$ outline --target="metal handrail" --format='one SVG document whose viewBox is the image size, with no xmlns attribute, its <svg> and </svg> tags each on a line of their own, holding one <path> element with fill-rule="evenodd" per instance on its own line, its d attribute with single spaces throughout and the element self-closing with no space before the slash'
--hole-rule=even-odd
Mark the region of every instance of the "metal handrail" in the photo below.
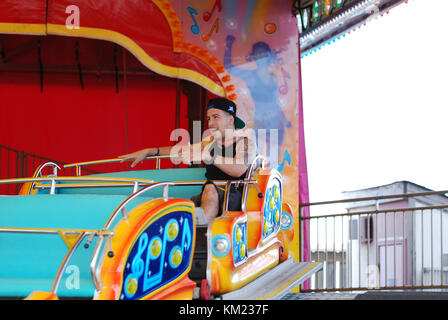
<svg viewBox="0 0 448 320">
<path fill-rule="evenodd" d="M 264 169 L 267 162 L 267 159 L 262 155 L 257 155 L 252 162 L 246 174 L 245 180 L 251 180 L 253 176 L 256 171 L 260 166 L 261 164 L 261 168 Z M 241 204 L 243 213 L 244 212 L 246 212 L 246 208 L 248 193 L 248 187 L 247 183 L 244 187 L 243 194 L 242 204 Z M 226 201 L 228 196 L 227 194 Z M 259 162 L 261 159 L 261 163 Z M 257 184 L 254 185 L 257 186 Z"/>
<path fill-rule="evenodd" d="M 77 176 L 81 176 L 81 167 L 90 165 L 94 165 L 112 163 L 122 162 L 126 160 L 124 160 L 119 158 L 110 158 L 112 159 L 107 159 L 91 161 L 75 163 L 68 164 L 64 165 L 64 168 L 71 168 L 75 167 Z M 161 155 L 157 156 L 148 156 L 143 159 L 145 160 L 156 159 L 156 169 L 160 169 L 160 159 L 166 159 L 177 158 L 180 156 L 166 155 Z"/>
<path fill-rule="evenodd" d="M 385 209 L 381 210 L 361 211 L 349 212 L 333 214 L 320 215 L 316 216 L 301 216 L 300 219 L 305 220 L 309 220 L 323 218 L 337 217 L 346 216 L 369 215 L 380 214 L 382 213 L 405 212 L 420 210 L 443 209 L 448 208 L 448 204 L 446 205 L 429 206 L 419 207 L 403 208 Z"/>
<path fill-rule="evenodd" d="M 155 181 L 145 182 L 136 182 L 131 183 L 121 182 L 115 183 L 102 183 L 75 184 L 55 184 L 53 189 L 72 188 L 93 188 L 104 187 L 108 188 L 117 187 L 126 187 L 133 186 L 133 193 L 138 192 L 138 187 L 149 184 L 156 183 Z M 236 180 L 230 181 L 222 180 L 214 181 L 215 185 L 222 186 L 226 185 L 226 193 L 227 191 L 227 185 L 234 184 L 255 184 L 256 186 L 256 181 L 250 180 L 252 181 Z M 170 181 L 176 186 L 193 186 L 202 185 L 208 181 L 206 180 L 199 180 L 197 181 Z M 36 189 L 51 189 L 52 186 L 41 184 L 36 184 Z M 227 195 L 225 198 L 227 203 L 228 200 Z M 167 182 L 165 181 L 157 181 L 160 182 Z"/>
<path fill-rule="evenodd" d="M 0 184 L 11 184 L 18 183 L 35 182 L 68 181 L 86 181 L 119 182 L 135 182 L 150 183 L 154 183 L 154 180 L 139 179 L 125 178 L 103 177 L 72 177 L 68 176 L 66 177 L 60 176 L 62 177 L 44 177 L 26 178 L 6 179 L 0 180 Z"/>
<path fill-rule="evenodd" d="M 114 221 L 120 212 L 123 216 L 126 220 L 128 217 L 126 209 L 127 205 L 136 198 L 147 192 L 156 188 L 164 187 L 163 198 L 168 199 L 168 186 L 183 186 L 202 185 L 205 181 L 189 181 L 187 182 L 157 182 L 153 184 L 147 186 L 135 192 L 126 198 L 114 211 L 109 218 L 102 230 L 108 230 L 112 225 Z M 104 236 L 100 235 L 91 260 L 90 269 L 95 288 L 99 291 L 101 290 L 102 286 L 100 279 L 100 265 L 98 265 L 99 252 L 103 244 Z M 250 180 L 236 180 L 231 183 L 256 184 L 258 181 Z M 227 181 L 216 181 L 215 183 L 219 185 L 224 185 L 228 183 Z M 102 259 L 103 261 L 104 254 Z"/>
<path fill-rule="evenodd" d="M 104 227 L 103 230 L 108 230 L 117 216 L 121 212 L 124 218 L 128 218 L 126 211 L 126 205 L 133 200 L 139 196 L 153 189 L 160 187 L 169 188 L 167 187 L 174 184 L 170 182 L 160 182 L 145 187 L 134 193 L 125 199 L 114 211 L 109 218 Z M 91 274 L 96 290 L 100 292 L 102 288 L 102 284 L 100 278 L 100 267 L 98 263 L 99 252 L 102 246 L 105 237 L 100 236 L 94 251 L 91 262 L 90 266 L 90 270 Z M 164 196 L 167 195 L 164 191 Z"/>
<path fill-rule="evenodd" d="M 262 155 L 257 155 L 252 162 L 250 167 L 246 176 L 247 179 L 251 178 L 256 170 L 260 165 L 259 161 L 261 160 L 261 167 L 264 169 L 266 165 L 267 161 L 266 157 L 265 157 Z"/>
<path fill-rule="evenodd" d="M 30 228 L 10 227 L 0 227 L 0 233 L 21 233 L 44 234 L 58 234 L 62 232 L 82 233 L 83 231 L 86 235 L 91 234 L 100 234 L 113 235 L 112 231 L 103 230 L 85 229 L 77 229 L 55 228 Z"/>
<path fill-rule="evenodd" d="M 137 191 L 135 186 L 159 183 L 164 183 L 168 182 L 173 184 L 173 186 L 192 186 L 204 184 L 207 180 L 186 181 L 159 181 L 140 179 L 123 178 L 103 177 L 43 177 L 29 178 L 8 179 L 0 180 L 0 184 L 8 184 L 32 182 L 52 182 L 50 186 L 41 184 L 36 187 L 43 189 L 69 188 L 86 187 L 117 187 L 124 186 L 122 187 L 134 186 L 133 194 Z M 57 181 L 87 181 L 90 183 L 85 185 L 79 184 L 56 184 Z M 256 184 L 257 182 L 253 180 L 233 180 L 232 183 L 251 184 Z M 228 180 L 217 180 L 213 183 L 223 186 L 227 184 Z M 97 185 L 89 182 L 106 182 L 105 184 Z M 121 184 L 113 184 L 113 182 L 119 183 Z"/>
<path fill-rule="evenodd" d="M 300 207 L 312 206 L 317 205 L 324 205 L 340 203 L 355 202 L 390 199 L 399 198 L 404 198 L 422 196 L 435 195 L 439 195 L 448 193 L 448 190 L 444 190 L 440 191 L 432 191 L 416 193 L 397 194 L 391 195 L 376 196 L 368 197 L 356 198 L 336 200 L 318 202 L 306 203 L 300 204 Z"/>
<path fill-rule="evenodd" d="M 53 168 L 53 175 L 56 176 L 57 176 L 57 170 L 61 170 L 60 166 L 57 164 L 53 162 L 47 162 L 43 164 L 38 168 L 38 169 L 34 176 L 35 177 L 42 177 L 42 172 L 44 168 L 48 166 L 52 166 Z"/>
<path fill-rule="evenodd" d="M 166 188 L 169 186 L 188 186 L 203 185 L 205 181 L 195 181 L 177 182 L 173 182 L 165 181 L 163 182 L 156 182 L 143 188 L 132 194 L 126 199 L 116 208 L 112 214 L 104 227 L 105 230 L 109 229 L 114 220 L 120 211 L 124 212 L 124 216 L 126 216 L 125 212 L 125 208 L 128 203 L 133 200 L 137 197 L 145 193 L 150 190 L 160 187 Z M 258 181 L 251 180 L 247 181 L 243 180 L 235 180 L 231 183 L 254 184 Z M 220 185 L 225 185 L 229 182 L 225 181 L 214 181 L 215 184 Z M 168 196 L 168 193 L 164 192 L 164 196 L 165 200 Z"/>
<path fill-rule="evenodd" d="M 108 182 L 110 183 L 115 182 L 122 182 L 122 186 L 134 186 L 134 192 L 137 190 L 139 185 L 144 184 L 142 185 L 153 183 L 155 182 L 153 180 L 139 179 L 124 178 L 102 177 L 39 177 L 29 178 L 10 179 L 0 180 L 0 184 L 6 184 L 23 183 L 30 182 L 34 183 L 39 182 L 50 182 L 50 194 L 55 194 L 56 188 L 63 188 L 65 185 L 56 185 L 56 181 L 75 181 Z M 44 187 L 42 184 L 38 187 L 43 189 L 48 187 Z M 95 187 L 98 185 L 91 185 L 91 187 Z M 110 186 L 120 186 L 118 185 L 107 185 Z M 74 187 L 72 184 L 68 187 Z M 83 186 L 86 187 L 87 185 Z"/>
<path fill-rule="evenodd" d="M 412 289 L 447 288 L 446 279 L 448 272 L 445 262 L 446 244 L 446 222 L 448 209 L 447 190 L 394 194 L 309 203 L 300 205 L 301 213 L 298 220 L 304 224 L 300 226 L 302 236 L 305 223 L 309 226 L 308 240 L 310 245 L 308 255 L 309 260 L 323 261 L 328 267 L 329 274 L 325 271 L 311 280 L 311 289 L 303 289 L 304 292 L 333 291 Z M 340 204 L 357 203 L 359 211 L 349 210 L 333 210 L 332 214 L 322 212 L 309 216 L 304 216 L 302 210 L 310 206 Z M 396 200 L 413 199 L 421 199 L 423 203 L 409 203 L 401 206 Z M 394 199 L 395 206 L 386 205 Z M 384 209 L 378 205 L 384 201 Z M 303 236 L 301 242 L 305 244 Z"/>
<path fill-rule="evenodd" d="M 49 166 L 53 167 L 53 176 L 57 176 L 57 171 L 62 169 L 55 163 L 53 162 L 46 162 L 40 166 L 36 172 L 33 177 L 42 177 L 42 172 L 44 168 Z M 30 194 L 34 188 L 35 184 L 35 182 L 34 182 L 31 184 L 30 191 Z"/>
</svg>

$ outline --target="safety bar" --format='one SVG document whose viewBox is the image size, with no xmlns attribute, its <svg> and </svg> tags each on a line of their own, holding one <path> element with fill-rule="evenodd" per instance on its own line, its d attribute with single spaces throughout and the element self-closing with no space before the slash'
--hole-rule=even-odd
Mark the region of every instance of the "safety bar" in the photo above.
<svg viewBox="0 0 448 320">
<path fill-rule="evenodd" d="M 251 165 L 248 170 L 244 181 L 251 180 L 256 170 L 261 166 L 262 169 L 264 169 L 267 163 L 267 159 L 262 155 L 257 155 L 252 162 Z M 248 194 L 248 189 L 249 185 L 247 183 L 244 187 L 243 193 L 242 206 L 242 211 L 246 213 L 246 206 Z M 259 195 L 261 194 L 259 189 L 258 188 L 257 184 L 254 185 L 257 189 Z M 228 199 L 228 193 L 226 196 L 226 204 Z"/>
<path fill-rule="evenodd" d="M 53 167 L 53 175 L 56 176 L 57 176 L 57 170 L 61 170 L 60 166 L 57 164 L 53 162 L 47 162 L 43 164 L 38 168 L 38 169 L 35 174 L 34 177 L 42 177 L 42 172 L 45 167 L 49 167 L 49 166 Z"/>
<path fill-rule="evenodd" d="M 103 230 L 109 229 L 117 216 L 120 212 L 123 214 L 123 218 L 127 219 L 126 206 L 130 202 L 139 196 L 153 189 L 160 187 L 164 187 L 164 198 L 168 196 L 167 191 L 167 187 L 174 184 L 170 182 L 162 182 L 160 183 L 156 183 L 145 187 L 136 192 L 131 195 L 126 199 L 117 207 L 109 218 L 104 227 Z M 99 253 L 105 238 L 100 236 L 94 251 L 91 262 L 90 269 L 92 277 L 96 290 L 100 292 L 102 288 L 102 284 L 100 278 L 100 269 L 98 265 L 97 267 L 98 261 Z M 104 255 L 102 259 L 103 261 Z"/>
<path fill-rule="evenodd" d="M 163 198 L 168 200 L 168 187 L 173 186 L 184 186 L 203 185 L 205 181 L 190 181 L 186 182 L 158 182 L 145 187 L 135 192 L 123 201 L 114 211 L 109 218 L 102 230 L 108 230 L 112 225 L 117 216 L 121 213 L 124 219 L 128 218 L 126 207 L 131 201 L 145 193 L 151 190 L 162 187 L 164 188 L 163 193 Z M 91 261 L 90 268 L 91 273 L 94 284 L 97 291 L 100 292 L 102 287 L 102 284 L 100 280 L 100 269 L 98 263 L 99 253 L 104 241 L 104 237 L 100 235 Z M 254 184 L 258 182 L 254 180 L 247 181 L 245 180 L 235 180 L 231 183 Z M 226 185 L 230 182 L 226 181 L 213 181 L 217 185 Z M 102 261 L 104 258 L 104 254 L 101 259 Z"/>
<path fill-rule="evenodd" d="M 109 159 L 99 160 L 93 161 L 83 162 L 68 164 L 64 165 L 64 168 L 70 168 L 75 167 L 76 169 L 76 174 L 77 176 L 81 176 L 81 167 L 90 165 L 94 165 L 112 163 L 122 162 L 125 160 L 118 158 L 113 158 Z M 179 156 L 165 155 L 161 155 L 157 156 L 148 156 L 143 160 L 156 159 L 156 169 L 160 169 L 160 159 L 164 159 L 179 158 Z"/>
<path fill-rule="evenodd" d="M 252 162 L 250 167 L 246 176 L 246 179 L 250 179 L 258 168 L 261 166 L 262 170 L 263 169 L 266 167 L 267 161 L 266 157 L 265 157 L 262 155 L 257 155 Z M 259 162 L 260 160 L 261 162 L 261 163 Z"/>
<path fill-rule="evenodd" d="M 113 235 L 112 231 L 99 230 L 87 229 L 74 229 L 52 228 L 28 228 L 8 227 L 0 227 L 0 233 L 25 233 L 48 234 L 60 234 L 61 232 L 66 233 L 79 233 L 84 232 L 87 234 L 102 234 Z"/>
<path fill-rule="evenodd" d="M 53 167 L 53 176 L 57 176 L 57 171 L 61 169 L 60 166 L 53 162 L 47 162 L 39 166 L 35 173 L 34 172 L 33 178 L 39 177 L 43 177 L 42 174 L 43 169 L 47 167 Z M 30 190 L 33 190 L 35 186 L 35 182 L 34 181 L 31 185 Z"/>
<path fill-rule="evenodd" d="M 122 186 L 134 186 L 133 192 L 137 191 L 139 186 L 154 183 L 154 180 L 136 179 L 124 178 L 102 177 L 37 177 L 34 178 L 28 178 L 10 179 L 0 180 L 0 184 L 5 184 L 24 183 L 31 182 L 34 184 L 37 182 L 50 182 L 50 186 L 45 186 L 41 184 L 37 187 L 44 189 L 45 188 L 50 188 L 50 194 L 55 194 L 56 188 L 73 187 L 89 187 L 107 186 L 111 187 Z M 110 184 L 97 185 L 66 185 L 62 184 L 60 185 L 56 185 L 56 182 L 61 182 L 63 181 L 69 181 L 102 182 L 107 182 Z M 111 184 L 112 183 L 121 183 L 119 184 Z"/>
<path fill-rule="evenodd" d="M 87 188 L 108 187 L 122 187 L 135 186 L 136 182 L 140 186 L 149 184 L 156 183 L 156 181 L 151 181 L 143 182 L 139 181 L 135 181 L 134 183 L 129 182 L 129 183 L 125 182 L 121 183 L 99 183 L 95 184 L 91 183 L 85 184 L 55 184 L 55 188 Z M 195 180 L 193 181 L 168 181 L 173 183 L 177 186 L 192 186 L 204 184 L 208 180 Z M 44 184 L 37 184 L 35 188 L 42 189 L 47 189 L 51 188 L 51 186 Z M 226 185 L 227 181 L 223 180 L 221 181 L 213 181 L 218 185 Z M 244 180 L 238 180 L 232 183 L 240 183 Z M 157 181 L 158 182 L 167 182 L 165 181 Z M 133 192 L 137 192 L 136 191 L 135 187 Z"/>
<path fill-rule="evenodd" d="M 42 178 L 24 178 L 0 180 L 0 184 L 35 182 L 51 182 L 51 185 L 36 184 L 36 188 L 41 189 L 50 189 L 50 194 L 55 194 L 55 190 L 59 188 L 84 188 L 107 187 L 126 187 L 133 186 L 133 193 L 137 192 L 138 187 L 156 183 L 165 182 L 161 181 L 157 182 L 153 180 L 123 178 L 95 177 L 44 177 Z M 214 180 L 214 183 L 219 186 L 225 186 L 229 184 L 256 184 L 256 181 L 252 180 L 234 180 L 230 181 L 224 180 Z M 193 181 L 170 181 L 175 186 L 191 186 L 202 185 L 208 180 L 197 180 Z M 55 184 L 59 181 L 81 181 L 90 182 L 87 184 Z M 102 183 L 90 183 L 92 182 L 106 182 Z"/>
</svg>

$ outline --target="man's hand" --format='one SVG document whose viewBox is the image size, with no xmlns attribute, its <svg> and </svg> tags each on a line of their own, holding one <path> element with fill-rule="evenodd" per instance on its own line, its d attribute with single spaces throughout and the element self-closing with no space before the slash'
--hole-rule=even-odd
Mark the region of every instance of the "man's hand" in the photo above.
<svg viewBox="0 0 448 320">
<path fill-rule="evenodd" d="M 138 163 L 142 161 L 149 155 L 150 149 L 141 149 L 143 150 L 136 151 L 136 152 L 124 155 L 119 156 L 117 157 L 123 160 L 119 163 L 126 161 L 134 160 L 132 164 L 131 165 L 132 168 L 136 166 Z"/>
</svg>

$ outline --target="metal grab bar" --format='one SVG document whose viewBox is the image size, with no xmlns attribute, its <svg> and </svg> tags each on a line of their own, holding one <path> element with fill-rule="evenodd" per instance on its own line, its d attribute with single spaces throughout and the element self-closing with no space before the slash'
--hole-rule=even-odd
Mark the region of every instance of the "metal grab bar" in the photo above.
<svg viewBox="0 0 448 320">
<path fill-rule="evenodd" d="M 125 178 L 103 177 L 41 177 L 41 178 L 38 177 L 34 178 L 24 178 L 8 179 L 0 180 L 0 184 L 8 184 L 32 182 L 37 182 L 44 181 L 42 182 L 61 181 L 88 181 L 111 182 L 135 182 L 150 183 L 154 183 L 154 180 L 139 179 Z"/>
<path fill-rule="evenodd" d="M 108 159 L 91 161 L 75 163 L 68 164 L 64 165 L 64 168 L 71 168 L 75 167 L 76 169 L 76 174 L 77 176 L 81 176 L 81 167 L 90 165 L 94 165 L 112 163 L 122 162 L 127 161 L 119 158 L 118 158 L 110 158 L 112 159 Z M 167 155 L 160 155 L 158 156 L 147 156 L 144 160 L 156 159 L 157 160 L 156 165 L 156 169 L 160 169 L 160 159 L 170 159 L 179 158 L 179 156 Z"/>
<path fill-rule="evenodd" d="M 61 170 L 60 166 L 53 162 L 47 162 L 39 166 L 35 173 L 34 172 L 33 178 L 42 177 L 43 177 L 42 173 L 43 169 L 50 166 L 53 167 L 53 176 L 57 176 L 58 169 L 59 170 Z M 35 186 L 35 182 L 32 182 L 29 193 L 30 195 Z M 53 183 L 52 184 L 53 186 Z"/>
<path fill-rule="evenodd" d="M 109 229 L 115 218 L 119 212 L 125 209 L 126 205 L 137 197 L 145 193 L 150 190 L 160 187 L 179 186 L 188 186 L 201 185 L 206 181 L 191 181 L 187 182 L 157 182 L 143 188 L 136 192 L 131 195 L 120 204 L 114 211 L 104 227 L 105 230 Z M 253 180 L 248 181 L 242 180 L 235 180 L 230 183 L 254 184 L 258 182 Z M 226 185 L 229 181 L 216 181 L 215 184 L 220 185 Z M 164 198 L 168 198 L 168 193 L 164 191 Z"/>
<path fill-rule="evenodd" d="M 137 189 L 139 184 L 149 184 L 154 183 L 154 180 L 137 179 L 123 178 L 101 177 L 40 177 L 42 178 L 37 177 L 33 178 L 28 178 L 10 179 L 0 180 L 0 184 L 5 184 L 24 183 L 31 182 L 34 184 L 37 182 L 50 182 L 50 186 L 46 186 L 41 184 L 37 187 L 43 189 L 50 188 L 50 194 L 55 194 L 55 188 L 74 187 L 98 187 L 99 185 L 92 185 L 94 184 L 86 185 L 66 185 L 62 184 L 60 185 L 56 185 L 56 181 L 68 181 L 103 182 L 108 182 L 109 185 L 100 185 L 104 187 L 131 186 L 134 186 L 134 190 Z M 113 182 L 122 184 L 110 184 Z"/>
<path fill-rule="evenodd" d="M 50 182 L 50 185 L 38 184 L 36 188 L 42 189 L 73 188 L 118 187 L 125 187 L 134 186 L 133 193 L 137 191 L 138 186 L 166 182 L 168 181 L 157 181 L 152 180 L 124 178 L 102 177 L 44 177 L 40 178 L 24 178 L 0 180 L 0 184 L 8 184 L 32 182 Z M 194 181 L 171 181 L 169 182 L 176 186 L 192 186 L 204 184 L 207 180 L 198 180 Z M 84 181 L 89 183 L 87 184 L 55 184 L 59 181 Z M 256 181 L 252 180 L 232 180 L 232 183 L 251 184 L 256 184 Z M 215 180 L 214 184 L 223 186 L 227 184 L 228 180 Z M 103 184 L 94 184 L 90 182 L 106 182 Z"/>
<path fill-rule="evenodd" d="M 125 209 L 127 204 L 139 196 L 153 189 L 160 187 L 170 186 L 174 186 L 174 183 L 170 182 L 160 182 L 145 187 L 134 193 L 124 200 L 115 210 L 110 217 L 106 223 L 104 227 L 105 230 L 108 230 L 112 224 L 119 212 L 121 212 Z"/>
<path fill-rule="evenodd" d="M 126 209 L 127 205 L 136 198 L 147 192 L 156 188 L 163 187 L 164 189 L 163 196 L 164 200 L 168 198 L 168 187 L 173 186 L 184 186 L 201 185 L 206 181 L 190 181 L 188 182 L 158 182 L 145 187 L 139 190 L 131 195 L 122 202 L 114 211 L 109 218 L 102 230 L 108 230 L 112 225 L 117 216 L 121 212 L 124 218 L 127 219 L 128 217 Z M 103 243 L 104 237 L 100 235 L 91 260 L 90 269 L 92 277 L 96 289 L 99 293 L 101 291 L 102 285 L 99 272 L 100 272 L 98 263 L 99 253 Z M 236 180 L 231 183 L 254 184 L 258 182 L 253 180 L 248 181 L 244 180 Z M 216 181 L 215 183 L 219 185 L 226 185 L 229 181 Z M 104 254 L 102 259 L 103 261 Z"/>
<path fill-rule="evenodd" d="M 114 183 L 102 183 L 94 184 L 90 183 L 86 184 L 56 184 L 54 188 L 85 188 L 108 187 L 125 187 L 139 185 L 139 183 L 142 185 L 163 182 L 171 182 L 178 186 L 190 186 L 201 185 L 208 181 L 207 180 L 177 181 L 166 181 L 140 180 L 138 181 L 132 181 L 113 184 Z M 249 181 L 241 180 L 232 180 L 232 183 L 246 183 L 253 184 L 256 182 L 253 180 Z M 41 189 L 48 189 L 52 187 L 50 185 L 44 184 L 37 184 L 36 188 Z M 227 185 L 227 180 L 214 180 L 215 185 Z M 86 179 L 80 179 L 80 181 L 84 181 Z M 136 189 L 133 193 L 137 191 Z"/>
<path fill-rule="evenodd" d="M 108 230 L 119 213 L 121 212 L 125 218 L 127 218 L 126 211 L 126 205 L 133 200 L 139 196 L 153 189 L 160 187 L 167 187 L 174 184 L 170 182 L 162 182 L 160 183 L 156 183 L 145 187 L 134 193 L 127 198 L 117 207 L 109 218 L 104 227 L 103 230 Z M 90 265 L 90 269 L 92 277 L 96 289 L 99 293 L 102 288 L 102 283 L 100 279 L 100 267 L 98 263 L 99 252 L 103 244 L 104 238 L 100 236 L 94 251 Z"/>
<path fill-rule="evenodd" d="M 261 159 L 261 168 L 263 169 L 266 167 L 267 159 L 262 155 L 257 155 L 252 162 L 250 167 L 246 176 L 246 179 L 248 179 L 252 178 L 253 175 L 257 168 L 258 169 L 260 166 L 259 160 L 260 161 Z"/>
<path fill-rule="evenodd" d="M 74 229 L 52 228 L 31 228 L 9 227 L 0 227 L 0 233 L 20 233 L 43 234 L 51 234 L 70 233 L 86 233 L 86 235 L 94 234 L 95 235 L 103 235 L 112 236 L 114 231 L 101 230 L 85 229 Z"/>
<path fill-rule="evenodd" d="M 57 176 L 57 171 L 62 169 L 60 167 L 60 166 L 53 162 L 47 162 L 43 164 L 42 164 L 38 169 L 34 176 L 35 177 L 42 177 L 42 172 L 45 167 L 52 166 L 53 168 L 53 175 L 56 176 Z"/>
<path fill-rule="evenodd" d="M 267 158 L 262 155 L 257 155 L 252 162 L 251 165 L 248 170 L 244 181 L 251 180 L 256 170 L 261 166 L 262 169 L 264 169 L 267 162 Z M 246 212 L 246 208 L 248 193 L 248 187 L 247 183 L 244 187 L 243 194 L 242 198 L 243 197 L 241 206 L 243 212 Z M 256 182 L 255 185 L 257 189 L 259 192 L 258 187 Z M 261 159 L 261 163 L 259 162 Z"/>
</svg>

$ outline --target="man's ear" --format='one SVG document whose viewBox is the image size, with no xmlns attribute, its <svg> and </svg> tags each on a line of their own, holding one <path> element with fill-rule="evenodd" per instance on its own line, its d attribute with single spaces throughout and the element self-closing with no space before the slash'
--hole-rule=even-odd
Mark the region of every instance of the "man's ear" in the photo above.
<svg viewBox="0 0 448 320">
<path fill-rule="evenodd" d="M 229 115 L 231 119 L 232 120 L 230 120 L 234 128 L 235 128 L 235 118 L 231 115 Z"/>
</svg>

